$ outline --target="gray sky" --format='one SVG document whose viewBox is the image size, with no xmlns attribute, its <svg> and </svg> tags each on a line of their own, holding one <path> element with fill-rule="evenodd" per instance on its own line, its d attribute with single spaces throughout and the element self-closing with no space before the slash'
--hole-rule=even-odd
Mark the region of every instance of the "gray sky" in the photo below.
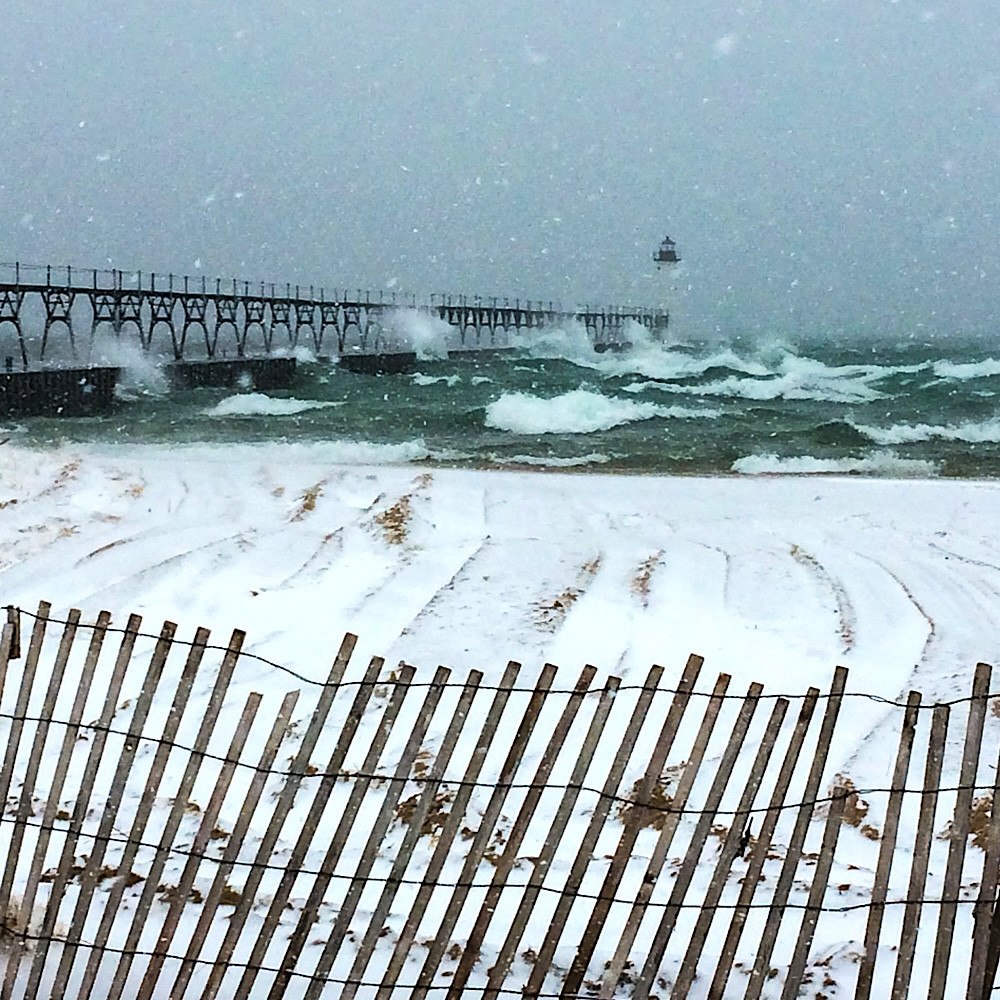
<svg viewBox="0 0 1000 1000">
<path fill-rule="evenodd" d="M 356 0 L 338 5 L 326 2 L 109 0 L 6 0 L 0 41 L 0 259 L 194 273 L 414 292 L 449 291 L 589 302 L 671 303 L 679 334 L 886 335 L 992 333 L 1000 269 L 1000 5 L 982 0 L 751 0 L 740 6 L 716 0 L 501 0 Z M 649 257 L 666 232 L 676 239 L 686 264 L 674 279 L 656 274 Z"/>
</svg>

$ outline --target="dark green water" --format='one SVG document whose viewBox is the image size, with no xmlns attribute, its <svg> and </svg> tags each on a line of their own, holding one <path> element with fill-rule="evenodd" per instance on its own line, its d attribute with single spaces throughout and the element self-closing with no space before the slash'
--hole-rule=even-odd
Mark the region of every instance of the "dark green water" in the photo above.
<svg viewBox="0 0 1000 1000">
<path fill-rule="evenodd" d="M 148 367 L 138 362 L 126 374 L 122 403 L 114 414 L 85 420 L 34 419 L 4 428 L 4 433 L 34 444 L 65 441 L 170 442 L 342 442 L 346 461 L 403 460 L 474 466 L 532 466 L 670 473 L 823 471 L 895 476 L 1000 477 L 1000 354 L 982 341 L 859 345 L 762 345 L 639 346 L 629 355 L 594 355 L 578 331 L 553 331 L 537 344 L 516 354 L 473 361 L 426 360 L 412 373 L 374 377 L 349 373 L 329 364 L 302 362 L 293 388 L 264 395 L 228 390 L 194 390 L 166 395 Z"/>
</svg>

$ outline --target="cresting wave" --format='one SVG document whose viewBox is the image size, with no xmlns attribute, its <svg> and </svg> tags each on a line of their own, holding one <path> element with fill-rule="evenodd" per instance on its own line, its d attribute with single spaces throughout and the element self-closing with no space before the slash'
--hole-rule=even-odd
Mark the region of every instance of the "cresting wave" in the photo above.
<svg viewBox="0 0 1000 1000">
<path fill-rule="evenodd" d="M 679 407 L 662 407 L 655 404 L 614 398 L 583 389 L 578 389 L 550 398 L 542 398 L 524 393 L 507 393 L 486 407 L 485 426 L 518 434 L 584 434 L 607 430 L 624 424 L 656 418 L 684 418 L 691 419 L 717 416 L 715 411 L 686 409 Z"/>
</svg>

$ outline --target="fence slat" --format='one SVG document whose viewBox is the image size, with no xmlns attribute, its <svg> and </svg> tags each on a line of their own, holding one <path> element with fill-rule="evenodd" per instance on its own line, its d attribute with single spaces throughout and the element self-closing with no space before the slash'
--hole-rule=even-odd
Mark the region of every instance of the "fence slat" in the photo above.
<svg viewBox="0 0 1000 1000">
<path fill-rule="evenodd" d="M 621 682 L 617 677 L 610 676 L 601 695 L 573 770 L 539 855 L 534 860 L 531 875 L 493 967 L 489 970 L 487 986 L 483 1000 L 495 1000 L 499 993 L 526 927 L 532 910 L 538 898 L 548 871 L 568 824 L 605 727 Z"/>
<path fill-rule="evenodd" d="M 616 796 L 635 744 L 646 718 L 664 671 L 662 667 L 654 665 L 648 674 L 609 770 L 567 879 L 563 887 L 553 915 L 524 990 L 524 996 L 536 996 L 542 988 L 568 917 L 593 856 L 594 850 Z M 700 669 L 700 659 L 694 663 Z"/>
<path fill-rule="evenodd" d="M 186 863 L 174 890 L 174 897 L 162 924 L 153 953 L 149 959 L 137 996 L 139 1000 L 150 1000 L 192 888 L 198 870 L 202 862 L 237 765 L 263 696 L 253 691 L 248 696 L 208 803 L 202 814 L 199 828 L 192 841 Z"/>
<path fill-rule="evenodd" d="M 270 864 L 272 853 L 286 818 L 292 807 L 298 790 L 310 764 L 310 759 L 324 726 L 357 641 L 356 635 L 346 634 L 341 644 L 311 718 L 278 797 L 270 822 L 258 847 L 253 865 L 248 872 L 240 899 L 232 915 L 214 967 L 211 972 L 202 995 L 203 1000 L 211 1000 L 216 996 L 255 898 L 265 871 Z M 376 656 L 379 671 L 384 661 Z"/>
<path fill-rule="evenodd" d="M 969 710 L 955 811 L 950 836 L 948 859 L 943 883 L 928 1000 L 942 1000 L 945 991 L 965 855 L 967 846 L 972 802 L 975 791 L 991 674 L 991 667 L 984 663 L 979 663 L 976 668 Z"/>
<path fill-rule="evenodd" d="M 556 674 L 556 667 L 547 663 L 543 668 L 517 731 L 466 857 L 458 883 L 454 888 L 437 933 L 429 948 L 412 995 L 415 1000 L 425 997 L 447 947 L 474 878 L 493 833 L 503 805 Z"/>
<path fill-rule="evenodd" d="M 736 951 L 771 843 L 771 839 L 784 806 L 784 802 L 820 693 L 817 688 L 809 688 L 805 697 L 766 810 L 763 817 L 760 831 L 753 845 L 738 899 L 708 994 L 709 1000 L 720 1000 L 732 969 Z"/>
<path fill-rule="evenodd" d="M 520 669 L 520 664 L 509 660 L 500 684 L 494 693 L 494 697 L 474 749 L 439 836 L 438 841 L 402 930 L 399 935 L 375 1000 L 384 1000 L 392 993 L 394 984 L 413 946 L 416 934 L 452 846 L 474 790 Z"/>
<path fill-rule="evenodd" d="M 422 833 L 422 827 L 434 804 L 458 740 L 467 720 L 469 712 L 483 678 L 482 671 L 471 671 L 465 685 L 429 774 L 424 781 L 424 787 L 409 819 L 406 833 L 397 851 L 393 867 L 383 887 L 378 903 L 373 911 L 366 931 L 356 946 L 356 955 L 346 983 L 342 987 L 340 1000 L 349 1000 L 357 994 L 357 983 L 361 980 L 389 914 L 397 892 Z"/>
<path fill-rule="evenodd" d="M 813 813 L 842 701 L 848 673 L 844 667 L 837 667 L 834 676 L 810 771 L 803 792 L 802 800 L 773 897 L 745 995 L 745 1000 L 757 1000 L 770 971 L 770 961 L 774 945 L 802 852 L 802 848 Z"/>
<path fill-rule="evenodd" d="M 721 674 L 707 703 L 703 718 L 683 768 L 649 860 L 644 875 L 612 957 L 607 965 L 600 992 L 602 999 L 613 996 L 644 917 L 648 911 L 649 901 L 660 877 L 676 832 L 720 713 L 731 678 L 728 674 Z M 733 741 L 738 737 L 741 742 L 756 705 L 756 697 L 752 703 L 745 701 L 724 758 L 734 757 Z M 641 976 L 635 987 L 639 994 L 644 989 Z M 759 694 L 760 686 L 755 684 L 754 689 Z M 717 783 L 713 783 L 713 794 Z M 700 845 L 696 850 L 700 854 Z"/>
<path fill-rule="evenodd" d="M 51 722 L 67 664 L 76 635 L 81 612 L 72 608 L 68 613 L 40 712 L 35 727 L 34 737 L 25 770 L 21 779 L 21 791 L 9 844 L 7 862 L 0 885 L 0 915 L 6 915 L 9 911 L 12 889 L 28 820 L 33 814 L 33 801 L 36 782 Z M 0 815 L 5 807 L 6 799 L 4 794 L 0 799 Z"/>
<path fill-rule="evenodd" d="M 85 706 L 93 680 L 97 662 L 110 621 L 109 612 L 101 611 L 93 628 L 91 639 L 64 735 L 59 757 L 56 764 L 37 839 L 31 866 L 22 896 L 18 927 L 27 927 L 33 910 L 47 851 L 60 803 L 71 758 L 78 740 Z M 19 941 L 14 944 L 18 953 L 9 959 L 1 994 L 2 1000 L 10 1000 L 27 941 Z"/>
<path fill-rule="evenodd" d="M 0 701 L 1 703 L 9 665 L 13 658 L 11 654 L 15 636 L 14 625 L 8 620 L 0 631 Z"/>
<path fill-rule="evenodd" d="M 11 719 L 3 765 L 0 771 L 0 810 L 5 809 L 12 780 L 15 763 L 26 718 L 35 675 L 51 607 L 48 603 L 43 601 L 39 605 L 37 616 L 34 625 L 13 715 Z"/>
<path fill-rule="evenodd" d="M 749 834 L 751 810 L 789 705 L 787 700 L 778 697 L 775 703 L 729 829 L 721 846 L 718 860 L 678 974 L 671 991 L 685 997 L 695 979 L 699 960 L 734 860 L 740 852 L 740 846 L 744 836 Z"/>
<path fill-rule="evenodd" d="M 20 643 L 20 609 L 11 604 L 6 607 L 6 622 L 11 628 L 11 636 L 9 648 L 9 659 L 20 659 L 21 654 Z M 0 695 L 2 695 L 2 676 L 0 676 Z"/>
<path fill-rule="evenodd" d="M 176 629 L 175 623 L 165 621 L 153 652 L 134 710 L 104 808 L 92 849 L 80 878 L 80 889 L 71 924 L 63 949 L 53 986 L 53 993 L 60 994 L 65 992 L 79 948 L 83 931 L 100 877 L 106 850 L 112 836 L 123 794 L 135 759 L 143 729 L 171 647 Z"/>
<path fill-rule="evenodd" d="M 144 789 L 138 803 L 118 867 L 117 875 L 110 888 L 78 993 L 78 1000 L 88 1000 L 99 972 L 113 925 L 118 914 L 122 897 L 132 874 L 132 868 L 157 797 L 160 785 L 210 634 L 208 629 L 199 628 L 190 647 L 158 745 L 147 773 Z M 126 940 L 125 951 L 120 957 L 120 963 L 131 963 L 130 952 L 139 938 L 137 934 L 132 942 Z M 139 905 L 133 921 L 134 928 L 145 922 L 146 911 Z M 154 885 L 158 884 L 158 874 L 154 870 L 148 879 L 157 879 Z M 117 973 L 115 978 L 124 982 L 124 973 Z M 112 981 L 111 996 L 121 995 L 115 993 L 116 987 Z"/>
<path fill-rule="evenodd" d="M 517 860 L 521 845 L 545 786 L 581 706 L 597 672 L 595 667 L 586 664 L 573 691 L 569 697 L 540 760 L 499 858 L 494 863 L 494 873 L 466 943 L 446 1000 L 458 1000 L 471 972 L 477 962 L 483 942 L 498 905 L 508 878 Z"/>
<path fill-rule="evenodd" d="M 182 1000 L 220 902 L 229 876 L 239 855 L 268 777 L 288 728 L 299 694 L 298 690 L 286 694 L 265 745 L 233 829 L 230 834 L 212 884 L 205 898 L 201 913 L 182 963 L 169 994 L 171 1000 Z"/>
<path fill-rule="evenodd" d="M 833 790 L 822 842 L 798 936 L 781 995 L 781 1000 L 794 1000 L 799 994 L 809 953 L 828 885 L 849 789 L 839 784 Z"/>
<path fill-rule="evenodd" d="M 983 867 L 979 893 L 974 909 L 973 947 L 967 991 L 967 1000 L 987 1000 L 991 997 L 997 968 L 991 957 L 991 946 L 994 904 L 997 896 L 998 877 L 1000 873 L 1000 750 L 995 768 L 986 848 L 984 852 Z"/>
<path fill-rule="evenodd" d="M 380 658 L 373 658 L 369 663 L 343 724 L 335 747 L 315 791 L 309 810 L 271 901 L 263 923 L 255 939 L 248 963 L 251 967 L 261 965 L 279 924 L 281 916 L 286 912 L 289 898 L 310 850 L 314 845 L 316 832 L 328 803 L 377 682 L 383 663 Z"/>
<path fill-rule="evenodd" d="M 90 806 L 90 800 L 128 666 L 130 662 L 141 624 L 141 617 L 133 614 L 129 618 L 120 643 L 99 719 L 93 727 L 94 732 L 69 825 L 64 837 L 62 851 L 49 892 L 49 898 L 41 927 L 37 935 L 27 987 L 26 996 L 36 996 L 45 967 L 49 945 L 52 938 L 65 888 L 72 875 L 76 849 Z"/>
<path fill-rule="evenodd" d="M 933 711 L 925 768 L 924 786 L 915 838 L 912 863 L 891 996 L 892 1000 L 907 1000 L 919 925 L 921 902 L 925 889 L 933 831 L 933 827 L 940 785 L 950 711 L 948 705 L 936 705 Z"/>
<path fill-rule="evenodd" d="M 871 992 L 891 867 L 895 852 L 899 822 L 918 719 L 921 696 L 919 692 L 911 691 L 908 696 L 886 814 L 865 936 L 864 950 L 855 991 L 855 1000 L 868 1000 Z"/>
<path fill-rule="evenodd" d="M 702 657 L 689 657 L 662 727 L 646 770 L 634 798 L 635 806 L 628 811 L 626 822 L 583 936 L 563 984 L 562 995 L 568 996 L 578 993 L 627 865 L 632 856 L 635 843 L 642 828 L 644 808 L 650 804 L 652 792 L 660 778 L 681 721 L 690 700 L 694 684 L 703 664 Z"/>
</svg>

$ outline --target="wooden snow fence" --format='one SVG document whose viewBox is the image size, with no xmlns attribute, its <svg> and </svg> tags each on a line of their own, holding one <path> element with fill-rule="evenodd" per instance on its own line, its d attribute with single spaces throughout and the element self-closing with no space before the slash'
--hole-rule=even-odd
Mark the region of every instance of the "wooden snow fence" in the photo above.
<svg viewBox="0 0 1000 1000">
<path fill-rule="evenodd" d="M 346 636 L 325 681 L 280 694 L 295 678 L 243 650 L 242 631 L 220 647 L 203 627 L 183 641 L 172 623 L 147 636 L 137 615 L 115 627 L 106 611 L 87 624 L 75 610 L 57 622 L 44 602 L 35 614 L 10 609 L 0 645 L 0 916 L 0 988 L 3 998 L 302 997 L 599 997 L 990 996 L 1000 953 L 1000 923 L 994 913 L 1000 860 L 1000 811 L 990 809 L 999 776 L 1000 723 L 990 697 L 990 667 L 978 665 L 971 697 L 949 705 L 923 706 L 916 691 L 901 705 L 846 691 L 847 670 L 836 668 L 830 690 L 771 696 L 757 683 L 732 694 L 728 674 L 699 686 L 704 662 L 692 655 L 672 685 L 654 665 L 642 684 L 595 683 L 596 669 L 586 666 L 572 687 L 557 685 L 554 665 L 527 679 L 513 661 L 494 687 L 477 670 L 456 683 L 444 666 L 424 680 L 407 664 L 388 671 L 380 658 L 353 669 L 354 636 Z M 887 732 L 884 788 L 856 788 L 849 775 L 829 773 L 831 749 L 859 707 L 875 707 Z"/>
</svg>

